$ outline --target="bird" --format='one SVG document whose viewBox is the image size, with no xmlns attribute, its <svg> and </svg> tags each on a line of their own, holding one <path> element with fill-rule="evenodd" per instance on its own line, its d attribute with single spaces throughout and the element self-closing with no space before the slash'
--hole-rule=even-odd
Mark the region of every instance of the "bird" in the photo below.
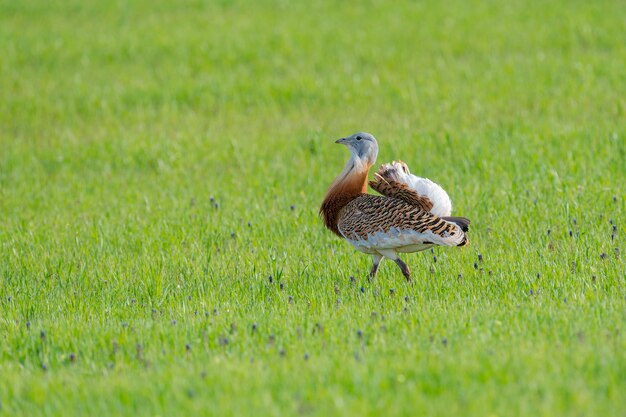
<svg viewBox="0 0 626 417">
<path fill-rule="evenodd" d="M 338 236 L 345 239 L 359 251 L 371 255 L 373 263 L 369 275 L 370 280 L 376 276 L 381 260 L 387 258 L 395 262 L 408 282 L 412 282 L 411 272 L 407 264 L 400 259 L 399 253 L 419 252 L 435 246 L 466 246 L 469 241 L 467 236 L 470 220 L 464 217 L 453 217 L 451 200 L 443 188 L 429 179 L 412 175 L 407 164 L 401 161 L 395 161 L 381 165 L 374 175 L 374 180 L 368 182 L 369 169 L 376 163 L 379 148 L 376 138 L 371 133 L 359 132 L 350 136 L 338 139 L 335 143 L 347 146 L 351 155 L 343 170 L 332 182 L 324 198 L 319 211 L 326 228 Z M 368 184 L 380 194 L 368 194 Z"/>
</svg>

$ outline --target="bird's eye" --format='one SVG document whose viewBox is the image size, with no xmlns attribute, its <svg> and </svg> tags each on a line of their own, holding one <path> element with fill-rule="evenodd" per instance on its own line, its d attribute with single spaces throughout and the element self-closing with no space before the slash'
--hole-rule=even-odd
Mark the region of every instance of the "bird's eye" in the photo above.
<svg viewBox="0 0 626 417">
<path fill-rule="evenodd" d="M 363 138 L 361 136 L 357 136 L 356 139 L 356 140 L 360 140 Z"/>
</svg>

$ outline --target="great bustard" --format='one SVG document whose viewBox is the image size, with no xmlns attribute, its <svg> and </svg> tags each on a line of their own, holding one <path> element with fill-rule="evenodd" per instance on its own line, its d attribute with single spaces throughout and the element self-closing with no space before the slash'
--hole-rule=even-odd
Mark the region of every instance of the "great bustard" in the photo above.
<svg viewBox="0 0 626 417">
<path fill-rule="evenodd" d="M 452 205 L 448 194 L 438 185 L 428 179 L 412 175 L 404 162 L 398 161 L 382 165 L 375 174 L 375 180 L 368 183 L 382 196 L 367 194 L 368 174 L 370 167 L 377 161 L 378 145 L 373 135 L 361 132 L 335 141 L 347 146 L 351 152 L 351 157 L 342 172 L 332 183 L 319 210 L 326 227 L 339 236 L 344 238 L 358 250 L 372 255 L 373 263 L 370 273 L 371 279 L 376 275 L 380 261 L 385 257 L 395 261 L 408 281 L 412 279 L 408 266 L 398 257 L 398 253 L 417 252 L 436 246 L 465 246 L 468 242 L 466 234 L 470 221 L 462 217 L 450 217 Z"/>
</svg>

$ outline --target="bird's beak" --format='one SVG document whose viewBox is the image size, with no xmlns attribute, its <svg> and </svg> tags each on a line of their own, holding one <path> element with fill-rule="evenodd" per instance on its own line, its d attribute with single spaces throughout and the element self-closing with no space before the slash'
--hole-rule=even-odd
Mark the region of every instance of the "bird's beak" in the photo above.
<svg viewBox="0 0 626 417">
<path fill-rule="evenodd" d="M 334 142 L 337 144 L 344 144 L 347 140 L 347 138 L 341 138 L 337 140 Z"/>
</svg>

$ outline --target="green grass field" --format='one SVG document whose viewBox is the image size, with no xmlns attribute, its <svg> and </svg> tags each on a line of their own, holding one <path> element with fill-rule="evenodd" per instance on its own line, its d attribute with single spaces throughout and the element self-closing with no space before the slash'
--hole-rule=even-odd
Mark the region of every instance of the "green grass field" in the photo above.
<svg viewBox="0 0 626 417">
<path fill-rule="evenodd" d="M 262 1 L 109 2 L 0 0 L 0 416 L 189 416 L 193 415 L 414 416 L 626 416 L 626 10 L 622 1 L 390 2 L 372 0 L 359 3 Z M 418 174 L 442 183 L 452 197 L 456 214 L 472 218 L 471 246 L 403 256 L 414 273 L 414 285 L 407 284 L 396 266 L 387 260 L 374 283 L 366 280 L 371 260 L 325 230 L 317 214 L 323 195 L 350 155 L 333 140 L 360 130 L 372 132 L 380 143 L 379 163 L 402 158 Z"/>
</svg>

